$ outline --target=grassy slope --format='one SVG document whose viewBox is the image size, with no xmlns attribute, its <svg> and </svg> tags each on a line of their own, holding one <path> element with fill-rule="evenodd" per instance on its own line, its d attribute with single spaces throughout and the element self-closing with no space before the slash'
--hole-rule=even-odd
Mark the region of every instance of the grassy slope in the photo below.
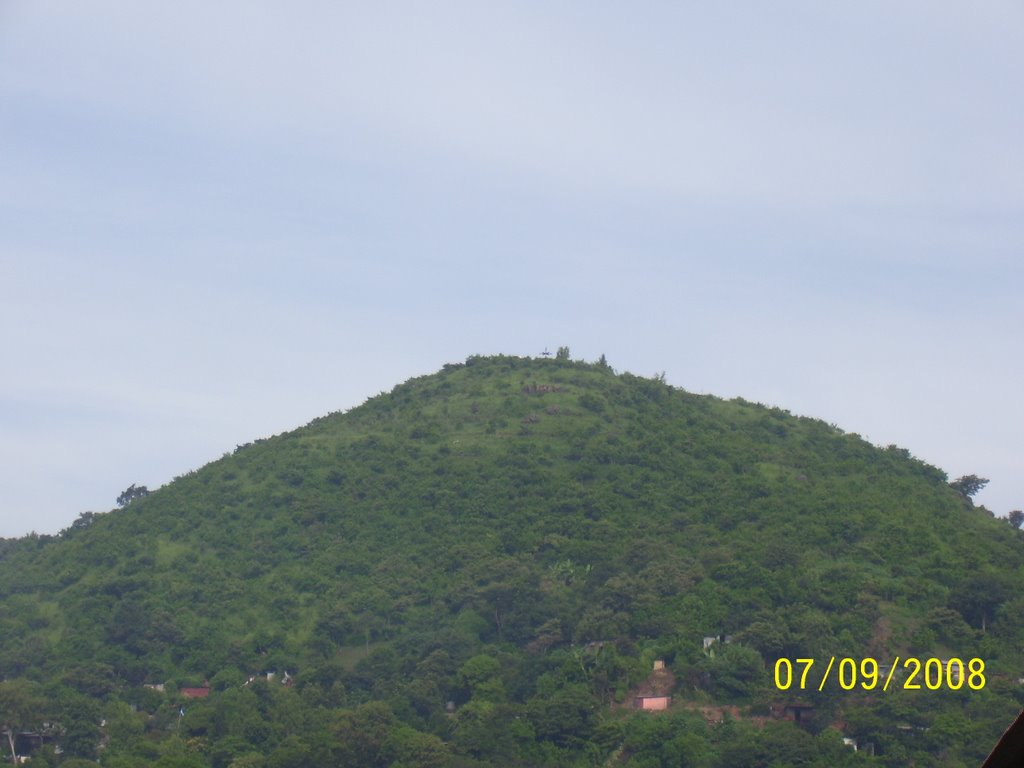
<svg viewBox="0 0 1024 768">
<path fill-rule="evenodd" d="M 0 563 L 0 586 L 5 602 L 0 673 L 48 679 L 90 663 L 108 664 L 120 686 L 164 680 L 230 679 L 263 668 L 317 669 L 340 651 L 351 668 L 368 649 L 421 662 L 431 644 L 424 640 L 443 626 L 467 643 L 465 653 L 495 643 L 556 649 L 591 640 L 624 638 L 638 648 L 651 643 L 699 668 L 689 652 L 705 634 L 735 633 L 765 655 L 985 655 L 992 670 L 1018 675 L 1022 637 L 1009 584 L 1021 577 L 1022 549 L 1015 530 L 961 500 L 940 472 L 894 447 L 882 450 L 824 423 L 741 401 L 722 401 L 590 365 L 509 358 L 471 358 L 466 364 L 405 383 L 346 414 L 333 414 L 287 434 L 248 445 L 140 500 L 50 542 L 25 542 Z M 376 696 L 389 672 L 366 661 L 363 681 L 348 681 L 355 699 Z"/>
</svg>

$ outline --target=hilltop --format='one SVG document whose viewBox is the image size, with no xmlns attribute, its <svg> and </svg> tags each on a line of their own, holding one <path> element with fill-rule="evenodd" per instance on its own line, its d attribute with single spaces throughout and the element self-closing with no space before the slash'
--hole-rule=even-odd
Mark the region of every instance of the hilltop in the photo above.
<svg viewBox="0 0 1024 768">
<path fill-rule="evenodd" d="M 662 381 L 615 373 L 607 364 L 507 357 L 473 357 L 290 432 L 248 445 L 108 514 L 86 515 L 58 537 L 28 537 L 8 545 L 1 561 L 0 700 L 30 700 L 25 730 L 56 722 L 49 741 L 105 765 L 594 765 L 754 765 L 783 749 L 796 764 L 962 765 L 978 762 L 1024 701 L 1017 679 L 1024 673 L 1022 602 L 1013 589 L 1024 569 L 1020 533 L 952 489 L 944 473 L 894 446 L 878 448 L 836 426 L 749 402 L 692 394 Z M 772 706 L 796 697 L 775 691 L 771 674 L 777 658 L 984 658 L 988 677 L 984 691 L 846 692 L 833 685 L 799 694 L 809 708 L 801 728 L 771 721 Z M 633 714 L 619 705 L 648 678 L 656 658 L 671 668 L 675 705 L 665 714 Z M 736 722 L 708 726 L 697 709 L 722 705 L 744 713 Z M 835 729 L 876 747 L 874 760 L 843 746 Z M 183 689 L 210 692 L 179 710 Z"/>
</svg>

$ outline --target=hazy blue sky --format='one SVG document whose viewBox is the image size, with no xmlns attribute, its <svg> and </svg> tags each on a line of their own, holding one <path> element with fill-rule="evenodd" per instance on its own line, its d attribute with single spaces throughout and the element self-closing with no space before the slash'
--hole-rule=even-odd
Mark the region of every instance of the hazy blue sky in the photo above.
<svg viewBox="0 0 1024 768">
<path fill-rule="evenodd" d="M 0 536 L 58 531 L 86 510 L 107 510 L 130 482 L 156 487 L 253 439 L 290 429 L 473 353 L 533 354 L 565 344 L 586 360 L 605 353 L 613 366 L 699 392 L 745 397 L 824 419 L 881 444 L 895 443 L 955 476 L 974 472 L 992 480 L 978 499 L 999 514 L 1024 506 L 1024 309 L 1024 4 L 1006 2 L 527 2 L 403 3 L 0 0 Z"/>
</svg>

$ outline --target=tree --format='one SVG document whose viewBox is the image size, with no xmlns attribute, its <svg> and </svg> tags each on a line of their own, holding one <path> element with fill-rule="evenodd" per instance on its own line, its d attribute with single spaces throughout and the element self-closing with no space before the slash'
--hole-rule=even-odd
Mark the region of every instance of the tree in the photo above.
<svg viewBox="0 0 1024 768">
<path fill-rule="evenodd" d="M 117 505 L 122 508 L 136 499 L 150 495 L 147 486 L 137 486 L 133 483 L 117 497 Z"/>
<path fill-rule="evenodd" d="M 723 646 L 715 656 L 702 664 L 710 674 L 712 690 L 715 695 L 728 699 L 751 697 L 765 680 L 764 664 L 760 654 L 755 650 L 736 643 Z"/>
<path fill-rule="evenodd" d="M 561 746 L 569 746 L 586 740 L 592 731 L 595 718 L 595 702 L 587 688 L 581 684 L 570 684 L 555 691 L 550 696 L 538 696 L 527 702 L 527 715 L 535 730 L 538 740 L 550 740 Z"/>
<path fill-rule="evenodd" d="M 556 360 L 569 361 L 570 359 L 570 350 L 568 346 L 560 346 L 556 353 Z"/>
<path fill-rule="evenodd" d="M 1010 578 L 998 571 L 988 570 L 976 574 L 960 583 L 950 594 L 950 607 L 959 612 L 966 622 L 984 632 L 990 619 L 1001 605 L 1015 593 Z"/>
<path fill-rule="evenodd" d="M 60 535 L 65 537 L 73 534 L 90 526 L 100 515 L 96 513 L 87 511 L 81 513 L 77 519 L 72 523 L 70 527 L 62 530 Z"/>
<path fill-rule="evenodd" d="M 7 737 L 12 763 L 17 766 L 18 761 L 15 751 L 14 737 L 20 731 L 26 730 L 39 724 L 43 720 L 44 701 L 33 692 L 32 684 L 24 680 L 0 681 L 0 732 Z"/>
<path fill-rule="evenodd" d="M 1020 510 L 1013 510 L 1008 515 L 1008 520 L 1014 527 L 1019 529 L 1024 523 L 1024 511 Z"/>
<path fill-rule="evenodd" d="M 65 754 L 90 760 L 96 757 L 97 745 L 101 738 L 99 726 L 100 716 L 99 708 L 92 699 L 77 696 L 63 707 L 60 714 L 63 731 L 61 745 Z"/>
<path fill-rule="evenodd" d="M 407 726 L 399 726 L 392 729 L 380 751 L 380 757 L 387 761 L 388 765 L 416 766 L 420 768 L 443 768 L 450 765 L 450 754 L 448 746 L 435 735 L 421 732 Z"/>
<path fill-rule="evenodd" d="M 330 730 L 336 742 L 338 762 L 343 765 L 375 765 L 382 748 L 397 726 L 397 719 L 386 703 L 375 701 L 360 706 L 354 710 L 346 710 L 339 712 Z"/>
<path fill-rule="evenodd" d="M 967 498 L 971 498 L 984 488 L 990 481 L 973 474 L 963 476 L 949 483 L 949 485 L 963 496 Z"/>
</svg>

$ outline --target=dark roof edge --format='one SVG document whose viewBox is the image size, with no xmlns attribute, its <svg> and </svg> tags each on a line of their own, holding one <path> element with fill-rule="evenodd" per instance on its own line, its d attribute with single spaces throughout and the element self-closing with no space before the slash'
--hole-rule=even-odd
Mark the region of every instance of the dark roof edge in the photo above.
<svg viewBox="0 0 1024 768">
<path fill-rule="evenodd" d="M 1005 732 L 995 746 L 980 768 L 1018 768 L 1024 764 L 1024 709 Z"/>
</svg>

